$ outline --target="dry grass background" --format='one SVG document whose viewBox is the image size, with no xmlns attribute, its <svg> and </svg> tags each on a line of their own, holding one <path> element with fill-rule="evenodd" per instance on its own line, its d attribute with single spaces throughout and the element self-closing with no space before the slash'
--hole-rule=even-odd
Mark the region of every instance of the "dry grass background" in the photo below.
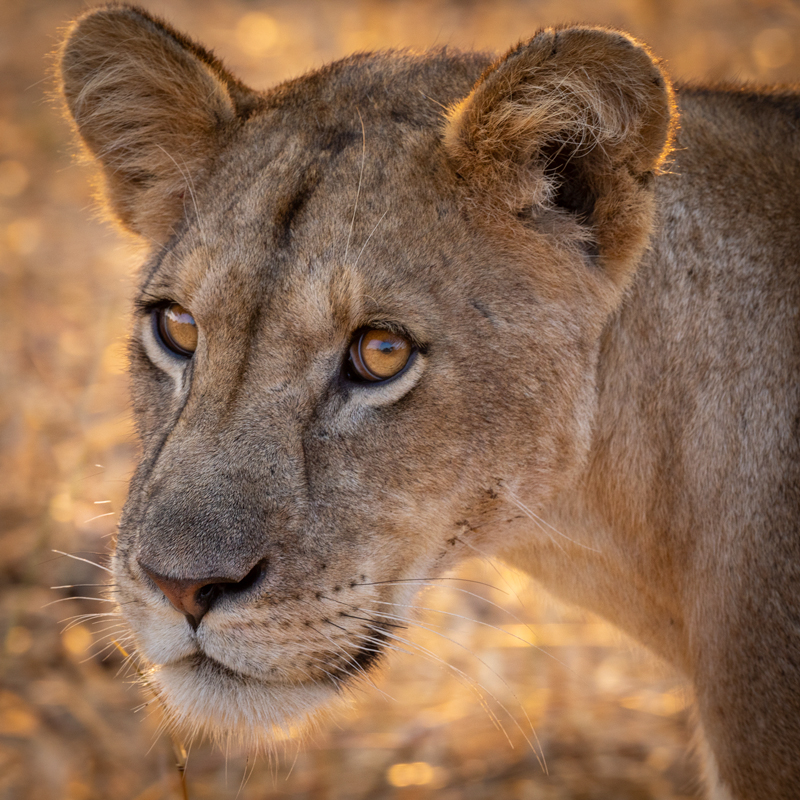
<svg viewBox="0 0 800 800">
<path fill-rule="evenodd" d="M 0 798 L 34 800 L 180 798 L 170 740 L 158 732 L 159 714 L 151 705 L 134 714 L 145 695 L 119 672 L 121 657 L 104 647 L 103 623 L 64 619 L 109 609 L 101 603 L 74 597 L 100 594 L 97 588 L 50 589 L 103 582 L 103 570 L 52 553 L 56 549 L 103 561 L 135 456 L 123 371 L 127 296 L 138 255 L 134 246 L 94 217 L 88 170 L 75 165 L 68 127 L 48 103 L 47 55 L 57 44 L 59 27 L 87 6 L 73 0 L 1 0 L 0 10 Z M 431 608 L 414 634 L 418 653 L 393 657 L 390 669 L 302 742 L 286 741 L 271 757 L 254 760 L 196 743 L 187 769 L 190 798 L 203 798 L 470 798 L 697 798 L 697 769 L 684 749 L 690 738 L 688 700 L 679 681 L 596 619 L 558 606 L 501 565 L 470 565 L 464 575 L 492 585 L 453 583 L 424 595 L 420 604 Z M 677 79 L 787 81 L 800 78 L 800 6 L 790 0 L 432 0 L 265 2 L 257 0 L 162 0 L 148 5 L 209 45 L 252 85 L 266 86 L 359 48 L 442 45 L 501 50 L 544 24 L 573 20 L 618 25 L 650 43 Z M 526 740 L 534 729 L 546 761 L 546 773 Z"/>
</svg>

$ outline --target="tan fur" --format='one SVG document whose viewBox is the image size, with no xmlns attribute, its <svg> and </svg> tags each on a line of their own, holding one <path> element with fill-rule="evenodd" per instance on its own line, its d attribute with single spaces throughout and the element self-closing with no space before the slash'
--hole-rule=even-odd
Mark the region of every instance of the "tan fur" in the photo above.
<svg viewBox="0 0 800 800">
<path fill-rule="evenodd" d="M 595 29 L 544 30 L 501 58 L 446 52 L 359 54 L 259 95 L 242 86 L 206 51 L 135 8 L 96 11 L 77 21 L 63 47 L 63 89 L 79 133 L 102 168 L 109 205 L 123 225 L 156 244 L 142 272 L 131 352 L 134 404 L 144 449 L 120 527 L 113 564 L 118 597 L 150 677 L 177 725 L 256 741 L 318 708 L 379 661 L 413 598 L 415 579 L 440 573 L 477 549 L 505 554 L 562 597 L 600 612 L 680 669 L 694 686 L 707 749 L 709 790 L 714 798 L 789 800 L 800 785 L 800 380 L 800 165 L 797 94 L 685 89 L 678 94 L 683 119 L 673 162 L 666 162 L 676 119 L 673 90 L 645 48 L 619 33 Z M 406 334 L 418 350 L 407 370 L 385 384 L 356 383 L 346 366 L 353 334 L 370 326 Z M 172 301 L 189 310 L 198 324 L 198 347 L 190 361 L 169 354 L 154 332 L 153 314 Z M 210 587 L 217 597 L 194 629 L 153 582 L 169 593 L 174 586 Z"/>
<path fill-rule="evenodd" d="M 186 41 L 178 36 L 152 36 L 155 27 L 133 11 L 117 8 L 87 16 L 67 34 L 73 42 L 82 45 L 62 52 L 63 94 L 90 154 L 108 165 L 104 172 L 106 194 L 117 217 L 131 230 L 161 243 L 173 233 L 171 226 L 180 215 L 184 203 L 190 201 L 193 180 L 201 180 L 215 156 L 214 133 L 249 112 L 247 96 L 243 94 L 237 81 L 204 51 L 202 60 L 186 47 Z M 163 115 L 165 107 L 174 113 L 170 118 Z"/>
</svg>

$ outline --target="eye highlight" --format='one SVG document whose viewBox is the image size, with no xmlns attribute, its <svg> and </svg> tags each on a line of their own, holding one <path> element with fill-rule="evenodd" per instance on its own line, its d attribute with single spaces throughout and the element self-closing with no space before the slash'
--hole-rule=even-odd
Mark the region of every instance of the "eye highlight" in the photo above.
<svg viewBox="0 0 800 800">
<path fill-rule="evenodd" d="M 188 311 L 177 303 L 170 303 L 153 310 L 154 327 L 159 341 L 163 347 L 175 355 L 185 358 L 191 358 L 196 349 L 198 340 L 198 330 L 194 319 Z"/>
<path fill-rule="evenodd" d="M 401 373 L 409 362 L 414 351 L 411 342 L 404 336 L 387 330 L 377 329 L 367 329 L 355 335 L 349 350 L 348 363 L 352 378 L 367 382 L 378 382 L 387 380 Z"/>
</svg>

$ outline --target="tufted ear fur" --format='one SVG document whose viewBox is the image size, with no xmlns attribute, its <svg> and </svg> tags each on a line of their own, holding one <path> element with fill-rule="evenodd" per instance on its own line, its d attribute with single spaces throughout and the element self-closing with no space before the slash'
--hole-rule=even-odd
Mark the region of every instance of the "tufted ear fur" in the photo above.
<svg viewBox="0 0 800 800">
<path fill-rule="evenodd" d="M 61 89 L 83 142 L 102 167 L 104 193 L 113 213 L 128 230 L 158 242 L 166 241 L 181 218 L 194 185 L 203 177 L 227 132 L 254 108 L 257 96 L 231 76 L 215 57 L 162 22 L 134 7 L 111 6 L 90 12 L 72 24 L 60 52 Z"/>
<path fill-rule="evenodd" d="M 576 241 L 605 268 L 617 284 L 623 284 L 646 246 L 653 220 L 652 177 L 668 153 L 674 118 L 674 103 L 670 84 L 644 47 L 620 33 L 605 30 L 576 28 L 559 30 L 547 29 L 512 50 L 487 69 L 469 96 L 450 111 L 445 133 L 445 146 L 473 196 L 488 209 L 496 221 L 515 219 L 517 224 L 534 225 L 546 215 L 568 215 L 577 225 Z"/>
</svg>

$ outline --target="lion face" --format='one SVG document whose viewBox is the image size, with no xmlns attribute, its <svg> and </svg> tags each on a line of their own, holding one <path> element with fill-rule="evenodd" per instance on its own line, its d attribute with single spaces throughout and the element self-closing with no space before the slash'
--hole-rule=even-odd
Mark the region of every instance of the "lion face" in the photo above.
<svg viewBox="0 0 800 800">
<path fill-rule="evenodd" d="M 476 545 L 496 549 L 514 534 L 515 522 L 573 479 L 586 457 L 594 401 L 594 371 L 602 326 L 620 299 L 648 235 L 652 214 L 648 177 L 669 138 L 669 90 L 647 55 L 625 38 L 599 31 L 545 32 L 484 71 L 489 59 L 450 53 L 359 55 L 262 95 L 248 92 L 202 49 L 138 11 L 111 8 L 82 18 L 64 47 L 64 92 L 88 149 L 104 164 L 109 201 L 124 225 L 159 242 L 142 271 L 131 344 L 133 402 L 143 448 L 121 523 L 113 563 L 116 594 L 153 685 L 176 724 L 252 740 L 313 710 L 373 668 L 387 649 L 403 646 L 409 603 L 421 584 L 451 567 Z M 601 51 L 616 82 L 612 119 L 594 119 L 580 102 L 605 76 L 556 97 L 535 94 Z M 107 69 L 109 48 L 126 69 Z M 589 130 L 600 140 L 583 148 Z"/>
</svg>

